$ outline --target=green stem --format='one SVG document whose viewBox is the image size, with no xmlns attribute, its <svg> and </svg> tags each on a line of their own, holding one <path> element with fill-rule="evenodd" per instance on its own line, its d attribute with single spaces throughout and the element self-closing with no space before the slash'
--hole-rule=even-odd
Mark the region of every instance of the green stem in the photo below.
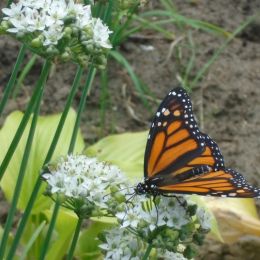
<svg viewBox="0 0 260 260">
<path fill-rule="evenodd" d="M 8 99 L 11 93 L 15 83 L 20 66 L 24 58 L 26 47 L 27 46 L 23 45 L 22 46 L 19 52 L 16 62 L 12 71 L 11 77 L 10 78 L 5 89 L 4 94 L 2 100 L 0 104 L 0 117 L 4 109 Z"/>
<path fill-rule="evenodd" d="M 51 158 L 54 152 L 61 133 L 71 105 L 79 86 L 80 78 L 81 80 L 83 69 L 79 66 L 73 83 L 72 89 L 67 99 L 64 110 L 62 114 L 57 128 L 51 144 L 45 159 L 44 164 L 46 164 Z M 41 176 L 39 176 L 36 182 L 33 190 L 21 220 L 16 232 L 15 236 L 7 257 L 7 260 L 12 260 L 14 256 L 25 227 L 36 199 L 38 193 L 42 183 Z"/>
<path fill-rule="evenodd" d="M 49 226 L 44 243 L 43 244 L 40 255 L 40 260 L 44 260 L 47 252 L 48 250 L 50 240 L 54 229 L 58 214 L 60 206 L 59 200 L 57 197 L 52 215 L 51 220 L 49 224 Z"/>
<path fill-rule="evenodd" d="M 41 75 L 39 81 L 41 82 L 41 86 L 39 90 L 39 95 L 37 96 L 34 115 L 32 121 L 27 140 L 20 168 L 13 196 L 11 206 L 9 210 L 7 220 L 5 224 L 5 227 L 0 247 L 0 260 L 4 259 L 4 255 L 6 247 L 9 234 L 10 231 L 13 223 L 13 219 L 15 214 L 17 205 L 21 190 L 23 182 L 24 176 L 28 162 L 29 157 L 34 136 L 38 118 L 40 109 L 40 105 L 43 92 L 47 77 L 50 67 L 50 62 L 46 61 Z"/>
<path fill-rule="evenodd" d="M 66 260 L 71 260 L 73 259 L 73 255 L 75 250 L 78 239 L 79 238 L 80 230 L 82 224 L 83 218 L 79 217 L 78 220 L 76 228 L 74 234 L 72 242 L 67 256 Z"/>
<path fill-rule="evenodd" d="M 148 259 L 150 254 L 153 247 L 152 248 L 152 244 L 148 244 L 148 246 L 144 255 L 142 259 L 143 260 L 147 260 Z"/>
<path fill-rule="evenodd" d="M 108 6 L 105 11 L 104 18 L 105 19 L 103 19 L 105 23 L 108 23 L 111 19 L 110 20 L 111 16 L 111 15 L 113 7 L 113 1 L 115 0 L 109 0 Z"/>
<path fill-rule="evenodd" d="M 13 155 L 22 136 L 26 126 L 30 118 L 30 116 L 33 111 L 35 107 L 35 104 L 41 94 L 42 82 L 44 82 L 48 75 L 51 66 L 51 62 L 47 61 L 46 61 L 45 65 L 44 65 L 39 79 L 37 83 L 33 94 L 28 105 L 23 117 L 19 125 L 14 137 L 2 162 L 0 168 L 0 180 L 1 180 L 8 165 Z"/>
<path fill-rule="evenodd" d="M 12 98 L 15 99 L 17 96 L 22 86 L 22 84 L 25 78 L 31 70 L 36 61 L 36 60 L 38 56 L 35 54 L 34 54 L 29 61 L 25 66 L 23 70 L 21 71 L 20 75 L 17 80 L 17 83 L 12 94 Z"/>
<path fill-rule="evenodd" d="M 8 0 L 7 4 L 7 8 L 8 7 L 12 4 L 13 0 Z"/>
<path fill-rule="evenodd" d="M 93 67 L 95 66 L 91 66 L 89 71 L 85 86 L 84 86 L 80 101 L 80 103 L 77 111 L 77 115 L 73 131 L 69 148 L 68 153 L 72 153 L 73 152 L 77 136 L 80 124 L 81 116 L 85 106 L 87 95 L 94 78 L 96 71 L 97 70 Z"/>
</svg>

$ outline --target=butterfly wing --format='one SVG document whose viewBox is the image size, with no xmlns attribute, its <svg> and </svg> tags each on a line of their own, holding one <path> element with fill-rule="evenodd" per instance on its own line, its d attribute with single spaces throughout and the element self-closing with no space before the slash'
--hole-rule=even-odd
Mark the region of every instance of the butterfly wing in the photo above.
<svg viewBox="0 0 260 260">
<path fill-rule="evenodd" d="M 159 182 L 157 183 L 158 189 L 164 193 L 174 193 L 189 194 L 208 195 L 222 197 L 239 197 L 243 198 L 260 197 L 260 189 L 254 187 L 248 184 L 243 176 L 239 173 L 231 169 L 223 169 L 213 172 L 209 172 L 203 175 L 185 180 L 181 182 L 177 182 L 172 178 L 167 180 L 168 185 L 160 186 Z"/>
<path fill-rule="evenodd" d="M 145 151 L 144 170 L 145 178 L 155 178 L 162 175 L 174 174 L 179 169 L 183 168 L 188 163 L 203 153 L 205 149 L 204 137 L 200 132 L 192 112 L 192 107 L 190 99 L 186 91 L 181 88 L 176 88 L 169 92 L 159 107 L 151 126 Z"/>
</svg>

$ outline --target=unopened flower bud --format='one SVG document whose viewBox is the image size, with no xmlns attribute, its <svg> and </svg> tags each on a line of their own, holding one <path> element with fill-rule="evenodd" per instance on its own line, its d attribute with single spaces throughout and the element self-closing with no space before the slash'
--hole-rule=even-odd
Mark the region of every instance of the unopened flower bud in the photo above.
<svg viewBox="0 0 260 260">
<path fill-rule="evenodd" d="M 34 38 L 31 42 L 31 46 L 35 48 L 39 48 L 42 47 L 42 41 L 40 37 L 36 37 L 38 38 Z"/>
</svg>

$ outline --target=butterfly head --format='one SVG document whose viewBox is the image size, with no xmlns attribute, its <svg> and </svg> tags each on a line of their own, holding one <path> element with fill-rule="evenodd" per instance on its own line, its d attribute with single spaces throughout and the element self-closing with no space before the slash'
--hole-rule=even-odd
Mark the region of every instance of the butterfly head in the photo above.
<svg viewBox="0 0 260 260">
<path fill-rule="evenodd" d="M 139 195 L 146 194 L 154 195 L 158 195 L 159 193 L 158 187 L 154 184 L 150 182 L 148 181 L 150 180 L 146 180 L 142 183 L 138 183 L 135 189 L 135 193 Z"/>
</svg>

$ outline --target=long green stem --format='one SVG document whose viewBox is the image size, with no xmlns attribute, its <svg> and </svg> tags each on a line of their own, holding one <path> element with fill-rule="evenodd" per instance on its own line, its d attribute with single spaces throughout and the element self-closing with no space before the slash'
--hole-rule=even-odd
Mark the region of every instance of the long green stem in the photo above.
<svg viewBox="0 0 260 260">
<path fill-rule="evenodd" d="M 76 228 L 74 234 L 72 242 L 67 256 L 66 260 L 72 260 L 73 256 L 76 246 L 79 236 L 80 232 L 80 229 L 82 224 L 83 218 L 79 217 L 78 220 Z"/>
<path fill-rule="evenodd" d="M 39 95 L 41 95 L 41 91 L 43 79 L 47 78 L 51 65 L 50 61 L 46 62 L 41 73 L 41 75 L 37 83 L 33 94 L 28 105 L 23 117 L 20 123 L 13 139 L 3 160 L 0 167 L 0 180 L 1 180 L 8 165 L 13 155 L 22 136 L 26 126 L 30 118 L 30 116 L 33 111 L 35 107 L 35 103 L 37 102 Z"/>
<path fill-rule="evenodd" d="M 57 199 L 55 203 L 55 204 L 51 219 L 44 243 L 41 250 L 40 257 L 39 259 L 42 260 L 44 260 L 47 252 L 48 250 L 49 243 L 54 229 L 58 214 L 60 206 L 59 200 Z"/>
<path fill-rule="evenodd" d="M 76 121 L 74 126 L 71 140 L 69 148 L 69 153 L 71 153 L 73 152 L 77 136 L 81 118 L 82 113 L 85 106 L 86 100 L 87 95 L 94 78 L 96 71 L 96 70 L 92 65 L 89 70 L 88 75 L 85 86 L 84 86 L 80 101 L 80 103 L 77 112 L 77 116 Z"/>
<path fill-rule="evenodd" d="M 24 58 L 26 47 L 27 46 L 23 45 L 22 46 L 19 52 L 16 62 L 12 71 L 11 77 L 10 78 L 5 89 L 3 97 L 0 104 L 0 117 L 4 109 L 8 99 L 11 93 L 15 83 L 20 66 Z"/>
<path fill-rule="evenodd" d="M 71 105 L 79 86 L 79 83 L 82 76 L 83 69 L 79 66 L 73 83 L 72 89 L 67 99 L 64 110 L 62 114 L 57 128 L 51 144 L 45 159 L 44 164 L 46 164 L 51 158 L 54 152 L 61 133 Z M 31 212 L 33 206 L 42 183 L 41 178 L 39 175 L 36 182 L 28 203 L 25 210 L 19 225 L 12 244 L 7 257 L 7 260 L 12 260 L 14 256 L 25 227 Z"/>
<path fill-rule="evenodd" d="M 150 254 L 153 247 L 152 248 L 152 244 L 148 244 L 148 246 L 144 255 L 142 259 L 143 260 L 147 260 L 148 259 Z"/>
<path fill-rule="evenodd" d="M 8 0 L 7 7 L 8 7 L 12 4 L 13 0 Z"/>
<path fill-rule="evenodd" d="M 29 133 L 24 152 L 16 184 L 12 200 L 11 207 L 9 211 L 1 243 L 0 248 L 0 260 L 4 259 L 4 255 L 6 247 L 9 234 L 10 231 L 12 226 L 13 220 L 15 214 L 18 201 L 21 190 L 25 172 L 27 166 L 30 153 L 37 122 L 40 109 L 40 105 L 43 92 L 44 88 L 51 65 L 50 61 L 46 61 L 41 74 L 39 80 L 41 86 L 39 90 L 39 95 L 37 96 L 34 115 L 32 121 Z"/>
<path fill-rule="evenodd" d="M 109 0 L 108 6 L 105 11 L 104 18 L 105 19 L 103 19 L 105 23 L 109 23 L 107 22 L 112 19 L 109 18 L 111 18 L 111 14 L 113 9 L 113 1 L 115 0 Z"/>
<path fill-rule="evenodd" d="M 19 93 L 22 86 L 23 82 L 25 78 L 31 70 L 35 63 L 37 59 L 38 55 L 34 54 L 33 55 L 27 64 L 25 65 L 18 78 L 17 81 L 16 85 L 12 94 L 12 98 L 15 99 Z"/>
</svg>

